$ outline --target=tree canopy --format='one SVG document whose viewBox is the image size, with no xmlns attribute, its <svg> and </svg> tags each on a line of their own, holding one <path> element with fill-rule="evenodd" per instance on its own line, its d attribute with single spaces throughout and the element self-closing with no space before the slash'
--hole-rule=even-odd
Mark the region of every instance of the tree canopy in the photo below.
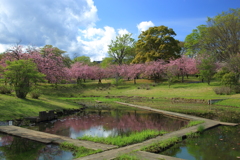
<svg viewBox="0 0 240 160">
<path fill-rule="evenodd" d="M 194 55 L 202 53 L 206 53 L 210 54 L 216 58 L 216 60 L 221 61 L 227 61 L 230 57 L 235 55 L 240 52 L 240 10 L 239 8 L 237 9 L 229 9 L 229 11 L 225 12 L 223 12 L 212 18 L 208 18 L 207 23 L 207 25 L 201 25 L 196 28 L 198 29 L 194 29 L 192 33 L 187 36 L 185 40 L 185 45 L 184 45 L 187 49 L 187 54 L 192 55 Z"/>
<path fill-rule="evenodd" d="M 122 34 L 124 35 L 119 35 L 117 36 L 115 41 L 112 40 L 110 45 L 108 46 L 109 48 L 108 50 L 109 56 L 114 58 L 115 62 L 120 65 L 123 64 L 123 60 L 128 58 L 128 56 L 132 55 L 134 44 L 135 42 L 133 38 L 131 38 L 132 34 Z"/>
<path fill-rule="evenodd" d="M 105 57 L 100 64 L 100 65 L 102 68 L 106 68 L 110 66 L 112 64 L 114 64 L 114 58 L 112 57 Z"/>
<path fill-rule="evenodd" d="M 163 26 L 159 26 L 151 27 L 148 30 L 144 31 L 139 35 L 139 39 L 136 44 L 136 50 L 137 54 L 133 61 L 133 63 L 139 63 L 144 62 L 155 61 L 159 59 L 166 60 L 179 58 L 180 56 L 181 47 L 179 45 L 179 41 L 174 39 L 174 36 L 176 36 L 176 34 L 172 29 L 162 25 Z"/>
<path fill-rule="evenodd" d="M 185 41 L 184 47 L 186 48 L 186 55 L 188 55 L 192 57 L 197 55 L 199 53 L 204 52 L 204 45 L 205 41 L 203 39 L 205 38 L 202 38 L 206 35 L 206 31 L 207 27 L 206 25 L 201 25 L 196 28 L 198 29 L 193 29 L 192 33 L 190 33 L 190 34 L 186 36 Z"/>
<path fill-rule="evenodd" d="M 65 53 L 67 52 L 65 51 L 64 51 L 56 47 L 54 47 L 51 45 L 45 45 L 44 47 L 40 49 L 40 53 L 44 55 L 49 54 L 49 52 L 55 54 L 57 56 L 61 56 Z"/>
<path fill-rule="evenodd" d="M 228 59 L 231 55 L 235 55 L 240 52 L 240 8 L 236 9 L 231 9 L 230 8 L 228 12 L 223 12 L 219 14 L 213 18 L 208 18 L 207 24 L 208 28 L 207 33 L 208 31 L 208 37 L 204 39 L 207 40 L 208 44 L 208 48 L 207 49 L 211 51 L 215 56 L 218 60 L 224 60 Z"/>
<path fill-rule="evenodd" d="M 6 67 L 3 75 L 4 75 L 5 80 L 13 85 L 15 89 L 16 95 L 19 98 L 26 98 L 27 93 L 29 92 L 31 87 L 32 83 L 35 83 L 39 81 L 44 81 L 43 79 L 44 75 L 38 72 L 36 64 L 30 60 L 25 60 L 21 59 L 19 60 L 11 61 L 7 61 L 8 66 Z"/>
<path fill-rule="evenodd" d="M 54 47 L 51 45 L 45 45 L 44 47 L 40 49 L 40 53 L 44 56 L 43 57 L 49 56 L 47 55 L 52 54 L 58 57 L 61 57 L 63 61 L 65 66 L 68 67 L 70 67 L 71 63 L 72 65 L 72 60 L 70 58 L 66 53 L 65 55 L 66 51 L 64 51 L 56 47 Z"/>
<path fill-rule="evenodd" d="M 86 56 L 81 56 L 74 58 L 73 62 L 74 60 L 74 62 L 78 62 L 86 64 L 90 64 L 91 62 L 90 57 Z"/>
</svg>

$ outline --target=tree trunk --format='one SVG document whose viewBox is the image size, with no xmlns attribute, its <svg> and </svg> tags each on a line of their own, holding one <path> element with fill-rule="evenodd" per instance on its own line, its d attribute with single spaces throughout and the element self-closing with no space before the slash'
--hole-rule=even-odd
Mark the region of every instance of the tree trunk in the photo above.
<svg viewBox="0 0 240 160">
<path fill-rule="evenodd" d="M 24 82 L 20 83 L 22 82 L 15 84 L 15 92 L 17 97 L 23 99 L 25 99 L 27 94 L 28 93 L 30 89 L 30 85 L 28 81 L 27 83 L 27 79 L 26 82 Z"/>
<path fill-rule="evenodd" d="M 78 76 L 77 81 L 77 85 L 80 85 L 81 84 L 81 80 Z"/>
<path fill-rule="evenodd" d="M 136 84 L 136 78 L 134 78 L 134 84 Z"/>
</svg>

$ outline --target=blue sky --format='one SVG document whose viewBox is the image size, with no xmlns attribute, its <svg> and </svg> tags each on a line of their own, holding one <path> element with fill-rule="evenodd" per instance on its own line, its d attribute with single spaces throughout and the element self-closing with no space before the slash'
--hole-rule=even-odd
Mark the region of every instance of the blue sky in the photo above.
<svg viewBox="0 0 240 160">
<path fill-rule="evenodd" d="M 122 0 L 95 0 L 94 2 L 98 9 L 98 15 L 100 20 L 96 23 L 98 27 L 102 27 L 107 24 L 115 28 L 125 28 L 131 33 L 137 34 L 136 39 L 139 34 L 136 27 L 140 22 L 145 21 L 149 21 L 153 22 L 155 26 L 164 25 L 174 29 L 177 34 L 177 39 L 184 41 L 185 37 L 195 28 L 199 25 L 206 24 L 207 17 L 213 17 L 220 13 L 224 11 L 228 11 L 229 8 L 235 8 L 240 7 L 240 0 L 147 0 L 130 0 L 126 1 Z"/>
<path fill-rule="evenodd" d="M 188 34 L 199 25 L 206 24 L 207 17 L 213 17 L 222 12 L 227 11 L 231 8 L 240 8 L 240 0 L 59 0 L 55 1 L 43 0 L 0 0 L 0 53 L 20 42 L 21 45 L 26 46 L 31 45 L 37 47 L 41 47 L 47 44 L 50 44 L 66 51 L 72 58 L 83 55 L 88 56 L 93 60 L 100 60 L 107 56 L 108 46 L 115 38 L 118 34 L 131 33 L 136 40 L 139 34 L 150 27 L 164 25 L 174 30 L 177 34 L 176 39 L 183 41 Z"/>
</svg>

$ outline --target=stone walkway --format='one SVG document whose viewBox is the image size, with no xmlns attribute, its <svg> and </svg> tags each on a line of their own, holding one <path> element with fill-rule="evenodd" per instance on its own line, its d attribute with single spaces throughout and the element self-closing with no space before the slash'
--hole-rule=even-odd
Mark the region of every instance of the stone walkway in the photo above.
<svg viewBox="0 0 240 160">
<path fill-rule="evenodd" d="M 60 136 L 56 135 L 32 130 L 20 127 L 14 126 L 0 126 L 0 132 L 6 133 L 12 135 L 20 137 L 25 138 L 36 141 L 48 144 L 51 143 L 59 144 L 63 142 L 68 142 L 72 143 L 77 146 L 83 146 L 87 148 L 96 150 L 98 149 L 102 149 L 103 151 L 115 148 L 117 148 L 117 146 L 98 143 L 87 141 L 80 140 L 74 139 L 68 138 L 70 137 Z"/>
<path fill-rule="evenodd" d="M 140 151 L 144 146 L 148 146 L 154 143 L 173 137 L 182 137 L 191 132 L 197 132 L 198 126 L 203 125 L 205 129 L 209 129 L 218 125 L 227 125 L 234 126 L 238 124 L 221 122 L 207 119 L 188 115 L 177 113 L 166 111 L 155 109 L 149 107 L 136 105 L 120 102 L 115 102 L 120 104 L 152 111 L 164 114 L 171 117 L 178 118 L 186 120 L 203 120 L 206 122 L 192 127 L 186 128 L 160 136 L 147 140 L 143 142 L 123 147 L 119 148 L 117 146 L 111 145 L 102 144 L 93 142 L 73 139 L 67 137 L 50 134 L 14 126 L 0 126 L 0 131 L 8 134 L 17 136 L 37 141 L 45 143 L 54 143 L 59 144 L 65 141 L 72 143 L 77 146 L 83 146 L 90 149 L 102 149 L 103 152 L 76 159 L 77 160 L 106 160 L 113 159 L 122 154 L 128 154 L 128 153 L 136 155 L 139 159 L 152 160 L 162 159 L 169 160 L 181 160 L 178 158 L 172 157 L 141 151 Z"/>
<path fill-rule="evenodd" d="M 205 123 L 194 126 L 187 128 L 182 129 L 177 131 L 166 134 L 162 136 L 159 136 L 155 138 L 144 141 L 144 142 L 131 145 L 119 148 L 114 149 L 99 153 L 76 159 L 77 160 L 96 160 L 94 159 L 102 160 L 106 160 L 113 159 L 120 155 L 130 153 L 139 150 L 145 146 L 147 146 L 160 141 L 173 137 L 182 137 L 186 135 L 186 133 L 195 132 L 197 132 L 198 126 L 203 125 L 205 130 L 214 127 L 218 125 L 226 125 L 235 126 L 238 124 L 232 123 L 228 123 L 216 121 L 198 117 L 183 114 L 172 112 L 155 109 L 149 107 L 136 105 L 120 102 L 115 102 L 120 104 L 138 108 L 152 111 L 167 115 L 172 117 L 177 118 L 188 120 L 203 120 L 206 122 Z M 159 159 L 172 160 L 181 160 L 178 158 L 163 155 L 146 152 L 140 151 L 135 152 L 135 153 L 138 158 L 142 160 L 148 160 L 150 159 L 155 160 Z"/>
</svg>

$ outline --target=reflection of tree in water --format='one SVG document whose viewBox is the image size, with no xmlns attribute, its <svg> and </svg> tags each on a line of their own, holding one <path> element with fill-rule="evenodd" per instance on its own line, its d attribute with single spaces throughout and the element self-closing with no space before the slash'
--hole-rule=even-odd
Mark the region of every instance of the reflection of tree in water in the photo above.
<svg viewBox="0 0 240 160">
<path fill-rule="evenodd" d="M 161 130 L 172 131 L 177 130 L 187 124 L 188 122 L 181 121 L 176 119 L 168 118 L 160 114 L 156 113 L 142 112 L 144 113 L 137 113 L 133 111 L 132 112 L 128 111 L 128 112 L 120 110 L 104 111 L 90 112 L 86 112 L 80 116 L 75 115 L 62 118 L 53 123 L 50 123 L 46 126 L 41 125 L 40 130 L 50 133 L 67 136 L 70 136 L 70 128 L 74 129 L 75 132 L 79 132 L 84 130 L 88 130 L 92 127 L 104 126 L 103 127 L 104 130 L 113 130 L 113 129 L 117 130 L 118 134 L 122 134 L 131 131 L 135 132 L 144 130 L 148 129 L 157 130 Z"/>
<path fill-rule="evenodd" d="M 40 143 L 35 142 L 28 140 L 16 137 L 14 137 L 11 144 L 0 147 L 0 150 L 3 151 L 5 156 L 7 160 L 21 160 L 32 159 L 36 159 L 38 155 L 38 150 L 44 147 L 44 145 Z"/>
<path fill-rule="evenodd" d="M 1 140 L 2 146 L 8 145 L 13 141 L 13 137 L 6 134 L 1 135 L 0 133 Z"/>
<path fill-rule="evenodd" d="M 55 158 L 53 157 L 62 153 L 58 146 L 47 145 L 47 147 L 45 144 L 30 140 L 17 137 L 14 137 L 6 135 L 6 136 L 1 137 L 3 142 L 4 142 L 4 145 L 0 147 L 0 151 L 2 151 L 2 153 L 0 155 L 0 159 L 15 160 L 31 160 L 38 159 L 39 155 L 40 156 L 44 159 L 50 160 Z M 13 138 L 8 138 L 11 137 Z"/>
<path fill-rule="evenodd" d="M 172 156 L 176 155 L 177 153 L 181 153 L 181 151 L 180 147 L 186 147 L 188 151 L 188 153 L 196 159 L 199 160 L 210 160 L 208 159 L 215 160 L 226 160 L 235 159 L 240 156 L 240 126 L 234 127 L 225 126 L 222 126 L 206 131 L 199 137 L 197 138 L 191 138 L 187 139 L 181 143 L 178 144 L 166 151 L 160 154 L 164 154 Z"/>
</svg>

